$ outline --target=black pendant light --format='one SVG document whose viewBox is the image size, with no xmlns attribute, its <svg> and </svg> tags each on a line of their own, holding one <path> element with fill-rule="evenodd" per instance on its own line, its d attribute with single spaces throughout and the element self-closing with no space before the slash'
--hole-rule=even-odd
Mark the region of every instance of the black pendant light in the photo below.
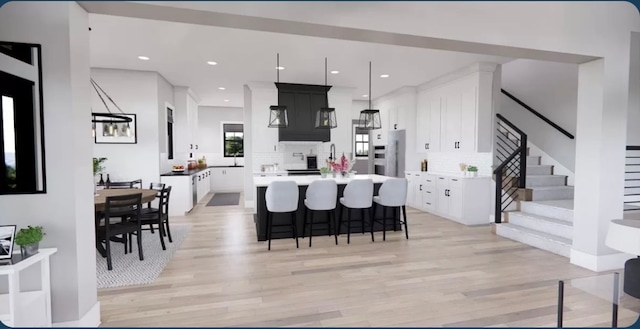
<svg viewBox="0 0 640 329">
<path fill-rule="evenodd" d="M 285 105 L 271 105 L 270 108 L 269 124 L 268 125 L 269 128 L 284 128 L 288 127 L 288 123 L 287 108 Z M 276 68 L 277 76 L 277 81 L 279 84 L 279 72 L 280 68 L 279 63 L 279 52 L 277 55 L 277 64 Z"/>
<path fill-rule="evenodd" d="M 91 84 L 108 112 L 101 113 L 92 111 L 92 128 L 93 136 L 95 137 L 96 122 L 103 124 L 103 136 L 112 137 L 119 136 L 130 136 L 131 132 L 130 127 L 131 118 L 124 115 L 124 113 L 120 108 L 106 92 L 92 79 L 90 79 Z M 112 113 L 107 104 L 104 98 L 105 96 L 118 110 L 121 114 L 116 114 Z M 121 129 L 118 128 L 118 124 L 121 124 Z"/>
<path fill-rule="evenodd" d="M 380 111 L 377 109 L 372 109 L 371 98 L 371 62 L 369 62 L 369 95 L 368 93 L 369 101 L 369 105 L 368 109 L 363 110 L 360 112 L 360 116 L 358 128 L 365 130 L 371 130 L 380 129 L 382 125 L 381 124 Z"/>
<path fill-rule="evenodd" d="M 330 108 L 328 105 L 328 95 L 325 98 L 325 107 L 318 109 L 316 117 L 315 128 L 322 129 L 332 129 L 337 127 L 337 121 L 336 117 L 335 108 Z M 325 56 L 325 88 L 327 85 L 327 59 Z"/>
</svg>

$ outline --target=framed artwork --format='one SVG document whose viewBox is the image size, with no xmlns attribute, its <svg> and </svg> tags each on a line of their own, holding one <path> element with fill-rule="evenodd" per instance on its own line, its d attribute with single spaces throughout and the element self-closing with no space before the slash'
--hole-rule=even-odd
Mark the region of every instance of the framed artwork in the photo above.
<svg viewBox="0 0 640 329">
<path fill-rule="evenodd" d="M 95 137 L 95 144 L 137 144 L 137 127 L 136 114 L 117 114 L 119 115 L 128 117 L 133 120 L 129 123 L 100 123 L 96 124 Z"/>
<path fill-rule="evenodd" d="M 4 225 L 0 227 L 0 260 L 5 259 L 11 259 L 13 251 L 14 241 L 16 230 L 16 225 Z"/>
</svg>

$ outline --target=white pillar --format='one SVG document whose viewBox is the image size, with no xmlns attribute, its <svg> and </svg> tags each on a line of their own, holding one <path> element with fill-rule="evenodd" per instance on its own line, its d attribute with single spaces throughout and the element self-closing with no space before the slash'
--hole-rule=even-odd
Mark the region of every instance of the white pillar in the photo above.
<svg viewBox="0 0 640 329">
<path fill-rule="evenodd" d="M 578 101 L 576 143 L 575 192 L 573 246 L 571 252 L 571 263 L 596 271 L 603 271 L 622 267 L 624 262 L 629 256 L 608 248 L 604 243 L 609 223 L 612 219 L 622 218 L 623 210 L 624 171 L 627 123 L 628 85 L 629 78 L 627 58 L 610 58 L 596 60 L 579 65 Z"/>
</svg>

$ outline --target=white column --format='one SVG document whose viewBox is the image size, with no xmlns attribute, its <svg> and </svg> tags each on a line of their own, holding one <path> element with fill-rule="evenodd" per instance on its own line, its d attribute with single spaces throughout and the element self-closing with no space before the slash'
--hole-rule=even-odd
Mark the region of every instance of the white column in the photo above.
<svg viewBox="0 0 640 329">
<path fill-rule="evenodd" d="M 622 218 L 623 210 L 624 170 L 627 120 L 628 88 L 628 58 L 600 59 L 579 65 L 578 100 L 576 141 L 575 190 L 574 223 L 573 244 L 571 252 L 571 263 L 596 271 L 603 271 L 622 267 L 624 262 L 629 256 L 610 249 L 604 244 L 609 222 L 613 219 Z"/>
</svg>

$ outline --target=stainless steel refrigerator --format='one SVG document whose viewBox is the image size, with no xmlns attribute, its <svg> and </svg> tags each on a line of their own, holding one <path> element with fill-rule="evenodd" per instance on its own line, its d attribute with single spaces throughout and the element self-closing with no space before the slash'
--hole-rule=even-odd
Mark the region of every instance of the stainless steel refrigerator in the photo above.
<svg viewBox="0 0 640 329">
<path fill-rule="evenodd" d="M 373 152 L 370 152 L 370 157 L 373 164 L 373 173 L 381 175 L 403 178 L 405 169 L 406 141 L 406 130 L 389 130 L 387 138 L 387 144 L 383 146 L 375 146 Z"/>
</svg>

